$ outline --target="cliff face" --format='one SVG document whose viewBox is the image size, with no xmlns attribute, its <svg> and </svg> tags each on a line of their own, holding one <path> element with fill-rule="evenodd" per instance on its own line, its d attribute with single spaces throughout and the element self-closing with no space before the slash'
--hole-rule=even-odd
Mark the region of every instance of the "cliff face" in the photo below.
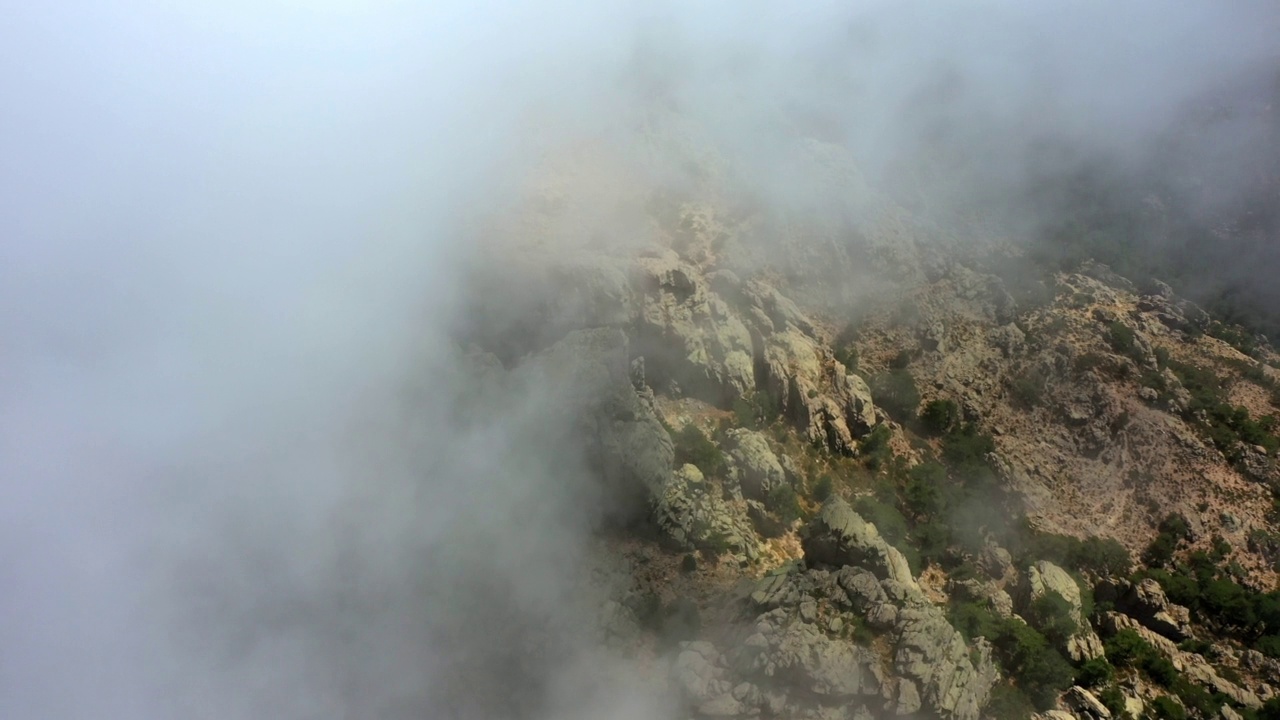
<svg viewBox="0 0 1280 720">
<path fill-rule="evenodd" d="M 1065 272 L 1036 269 L 999 241 L 960 243 L 860 185 L 847 159 L 817 144 L 807 150 L 839 189 L 858 198 L 859 222 L 843 228 L 779 208 L 745 210 L 704 187 L 681 200 L 666 191 L 647 196 L 628 242 L 554 239 L 572 216 L 572 178 L 551 203 L 539 191 L 491 236 L 493 258 L 470 278 L 473 326 L 461 338 L 510 373 L 536 366 L 581 437 L 617 512 L 600 532 L 600 549 L 631 569 L 604 608 L 598 626 L 611 647 L 644 659 L 654 683 L 668 687 L 690 717 L 856 718 L 920 714 L 965 720 L 1042 712 L 1099 718 L 1169 712 L 1170 702 L 1198 716 L 1258 711 L 1276 693 L 1277 661 L 1250 647 L 1280 633 L 1280 614 L 1267 609 L 1280 547 L 1271 500 L 1280 487 L 1272 422 L 1279 355 L 1224 326 L 1159 282 L 1140 288 L 1095 262 Z M 1249 611 L 1221 618 L 1232 603 Z"/>
</svg>

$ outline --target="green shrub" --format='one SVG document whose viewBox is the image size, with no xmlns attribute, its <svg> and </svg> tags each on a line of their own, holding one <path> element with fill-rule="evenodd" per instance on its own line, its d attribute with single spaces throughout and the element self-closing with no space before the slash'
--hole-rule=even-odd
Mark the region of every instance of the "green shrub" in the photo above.
<svg viewBox="0 0 1280 720">
<path fill-rule="evenodd" d="M 1172 687 L 1174 683 L 1179 677 L 1178 671 L 1170 660 L 1162 655 L 1155 655 L 1150 657 L 1143 663 L 1142 668 L 1153 681 L 1165 687 Z"/>
<path fill-rule="evenodd" d="M 919 393 L 913 376 L 906 369 L 895 369 L 876 375 L 872 380 L 870 387 L 874 401 L 900 422 L 904 422 L 914 417 L 920 401 Z"/>
<path fill-rule="evenodd" d="M 1176 701 L 1166 695 L 1162 695 L 1155 698 L 1151 703 L 1151 711 L 1154 717 L 1163 720 L 1187 720 L 1187 715 L 1185 709 Z"/>
<path fill-rule="evenodd" d="M 800 517 L 801 511 L 796 493 L 790 484 L 784 482 L 779 484 L 769 491 L 766 503 L 784 525 L 788 525 Z"/>
<path fill-rule="evenodd" d="M 1135 350 L 1136 344 L 1136 336 L 1133 330 L 1122 323 L 1113 320 L 1108 326 L 1108 340 L 1111 347 L 1115 352 L 1126 355 L 1130 354 Z"/>
<path fill-rule="evenodd" d="M 854 503 L 854 510 L 865 519 L 875 525 L 880 534 L 892 545 L 897 546 L 901 545 L 908 535 L 908 529 L 906 520 L 897 508 L 868 496 L 861 496 Z"/>
<path fill-rule="evenodd" d="M 902 349 L 889 362 L 889 368 L 895 370 L 899 370 L 907 368 L 913 359 L 913 353 L 907 349 Z"/>
<path fill-rule="evenodd" d="M 1147 658 L 1154 655 L 1155 651 L 1137 632 L 1131 629 L 1122 629 L 1105 642 L 1104 647 L 1106 658 L 1115 665 L 1124 665 L 1134 667 L 1140 667 Z"/>
<path fill-rule="evenodd" d="M 1070 566 L 1083 571 L 1091 571 L 1101 575 L 1124 576 L 1128 574 L 1132 566 L 1132 559 L 1127 549 L 1114 538 L 1101 538 L 1094 536 L 1085 539 L 1074 553 L 1070 555 L 1067 561 Z"/>
<path fill-rule="evenodd" d="M 1170 686 L 1174 693 L 1186 708 L 1195 711 L 1200 717 L 1211 718 L 1218 716 L 1218 711 L 1223 703 L 1219 701 L 1209 692 L 1199 685 L 1189 682 L 1186 678 L 1178 677 Z"/>
<path fill-rule="evenodd" d="M 849 373 L 856 373 L 858 369 L 858 356 L 856 348 L 852 345 L 848 345 L 836 351 L 835 356 L 837 361 L 844 365 Z"/>
<path fill-rule="evenodd" d="M 1016 681 L 1017 686 L 1036 708 L 1043 710 L 1052 707 L 1058 694 L 1074 682 L 1074 671 L 1070 665 L 1037 630 L 1017 620 L 996 615 L 983 604 L 976 602 L 952 604 L 950 615 L 954 627 L 968 638 L 986 637 L 996 649 L 996 656 L 1007 674 Z"/>
<path fill-rule="evenodd" d="M 1029 720 L 1037 710 L 1031 699 L 1016 686 L 1010 683 L 1003 682 L 993 687 L 990 696 L 984 717 L 991 717 L 1003 720 Z"/>
<path fill-rule="evenodd" d="M 1106 659 L 1101 657 L 1088 660 L 1081 664 L 1076 673 L 1076 683 L 1084 687 L 1091 688 L 1101 687 L 1110 683 L 1115 678 L 1115 669 Z"/>
<path fill-rule="evenodd" d="M 889 443 L 893 433 L 886 424 L 881 423 L 873 428 L 859 443 L 859 452 L 870 468 L 877 469 L 887 464 L 892 455 Z"/>
<path fill-rule="evenodd" d="M 1051 642 L 1058 645 L 1065 645 L 1067 639 L 1078 631 L 1078 624 L 1074 614 L 1074 609 L 1068 601 L 1055 592 L 1048 592 L 1033 601 L 1029 609 L 1027 619 Z"/>
<path fill-rule="evenodd" d="M 968 481 L 975 475 L 991 472 L 987 461 L 987 455 L 995 451 L 995 444 L 991 435 L 979 432 L 974 425 L 965 425 L 947 434 L 942 440 L 942 451 L 943 459 L 952 471 Z"/>
<path fill-rule="evenodd" d="M 1077 374 L 1082 374 L 1105 365 L 1107 362 L 1106 358 L 1096 353 L 1090 352 L 1077 356 L 1073 363 L 1073 368 Z"/>
<path fill-rule="evenodd" d="M 1025 409 L 1033 408 L 1042 404 L 1047 381 L 1047 377 L 1037 369 L 1016 376 L 1011 382 L 1010 387 L 1011 395 L 1016 404 Z"/>
<path fill-rule="evenodd" d="M 1123 718 L 1128 716 L 1123 694 L 1115 684 L 1110 684 L 1097 693 L 1098 698 L 1108 709 L 1112 714 L 1112 718 Z"/>
<path fill-rule="evenodd" d="M 834 491 L 834 481 L 830 475 L 822 475 L 815 484 L 812 493 L 813 499 L 820 503 L 824 502 L 831 497 Z"/>
<path fill-rule="evenodd" d="M 1254 648 L 1258 651 L 1269 657 L 1276 658 L 1280 658 L 1280 634 L 1274 634 L 1261 637 L 1256 642 Z"/>
<path fill-rule="evenodd" d="M 960 421 L 960 408 L 952 399 L 935 399 L 926 404 L 920 414 L 920 423 L 930 434 L 941 435 L 952 429 Z"/>
<path fill-rule="evenodd" d="M 1149 544 L 1144 554 L 1144 561 L 1149 565 L 1157 567 L 1168 566 L 1172 561 L 1176 547 L 1176 541 L 1169 536 L 1161 533 Z"/>
<path fill-rule="evenodd" d="M 736 426 L 757 429 L 766 427 L 781 414 L 776 400 L 771 393 L 758 390 L 747 396 L 740 397 L 734 401 L 733 409 Z"/>
<path fill-rule="evenodd" d="M 914 466 L 908 473 L 908 478 L 903 492 L 905 505 L 912 514 L 918 517 L 932 517 L 942 514 L 946 508 L 945 491 L 947 480 L 946 467 L 939 463 L 931 461 Z"/>
<path fill-rule="evenodd" d="M 721 477 L 726 470 L 726 462 L 722 452 L 696 425 L 688 423 L 672 437 L 675 451 L 675 461 L 677 465 L 694 464 L 706 477 Z"/>
</svg>

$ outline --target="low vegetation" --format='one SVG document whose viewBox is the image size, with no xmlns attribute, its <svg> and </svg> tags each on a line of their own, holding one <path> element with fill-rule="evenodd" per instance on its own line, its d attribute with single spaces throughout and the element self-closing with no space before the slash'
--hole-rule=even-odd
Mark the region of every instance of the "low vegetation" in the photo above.
<svg viewBox="0 0 1280 720">
<path fill-rule="evenodd" d="M 726 468 L 726 461 L 720 448 L 707 437 L 696 425 L 689 423 L 672 435 L 675 452 L 676 465 L 693 464 L 707 477 L 722 477 Z"/>
<path fill-rule="evenodd" d="M 908 370 L 899 368 L 875 375 L 870 385 L 871 392 L 877 404 L 898 421 L 905 422 L 915 418 L 920 402 L 920 396 L 914 378 Z"/>
</svg>

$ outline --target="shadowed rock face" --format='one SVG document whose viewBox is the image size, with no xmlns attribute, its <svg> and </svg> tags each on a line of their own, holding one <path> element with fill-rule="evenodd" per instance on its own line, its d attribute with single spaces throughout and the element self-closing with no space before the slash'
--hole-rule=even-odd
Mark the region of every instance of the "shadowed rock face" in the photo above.
<svg viewBox="0 0 1280 720">
<path fill-rule="evenodd" d="M 741 281 L 732 271 L 696 266 L 668 248 L 651 248 L 631 256 L 569 260 L 527 252 L 514 267 L 477 269 L 472 286 L 472 315 L 480 319 L 467 330 L 467 338 L 513 365 L 522 354 L 547 348 L 573 330 L 609 327 L 625 331 L 629 356 L 643 359 L 647 384 L 660 393 L 698 398 L 718 407 L 729 408 L 738 400 L 753 400 L 759 390 L 809 439 L 843 454 L 855 454 L 858 440 L 882 419 L 865 382 L 836 361 L 814 323 L 779 290 L 759 280 Z"/>
<path fill-rule="evenodd" d="M 812 570 L 796 565 L 743 588 L 741 629 L 714 643 L 702 642 L 689 645 L 673 669 L 673 677 L 692 709 L 705 715 L 748 716 L 763 712 L 782 717 L 854 718 L 892 714 L 911 714 L 924 709 L 956 720 L 976 720 L 998 675 L 984 642 L 971 648 L 951 626 L 942 611 L 927 600 L 908 571 L 898 568 L 882 538 L 841 500 L 831 500 L 807 529 L 813 544 L 806 543 L 806 559 Z M 882 657 L 849 634 L 853 627 L 865 627 L 888 646 L 889 657 Z"/>
</svg>

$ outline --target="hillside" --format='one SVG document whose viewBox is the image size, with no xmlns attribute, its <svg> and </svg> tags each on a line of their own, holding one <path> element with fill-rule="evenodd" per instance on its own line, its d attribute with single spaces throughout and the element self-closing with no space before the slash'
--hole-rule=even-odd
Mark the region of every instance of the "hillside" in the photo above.
<svg viewBox="0 0 1280 720">
<path fill-rule="evenodd" d="M 634 658 L 655 687 L 672 686 L 689 717 L 867 718 L 894 715 L 976 720 L 983 717 L 1273 717 L 1280 675 L 1280 538 L 1275 423 L 1278 357 L 1263 340 L 1222 324 L 1157 280 L 1139 287 L 1092 260 L 1068 270 L 1005 261 L 1018 252 L 999 240 L 967 241 L 939 230 L 859 184 L 847 159 L 816 143 L 807 158 L 858 199 L 863 224 L 852 234 L 787 211 L 749 209 L 717 190 L 717 175 L 687 195 L 647 191 L 636 177 L 594 174 L 590 150 L 556 164 L 485 240 L 500 263 L 475 266 L 467 343 L 513 373 L 530 364 L 550 373 L 548 387 L 573 387 L 567 411 L 588 444 L 592 467 L 620 501 L 597 537 L 601 557 L 626 561 L 598 622 L 609 645 Z M 634 235 L 625 243 L 573 226 L 602 180 L 630 188 Z"/>
</svg>

